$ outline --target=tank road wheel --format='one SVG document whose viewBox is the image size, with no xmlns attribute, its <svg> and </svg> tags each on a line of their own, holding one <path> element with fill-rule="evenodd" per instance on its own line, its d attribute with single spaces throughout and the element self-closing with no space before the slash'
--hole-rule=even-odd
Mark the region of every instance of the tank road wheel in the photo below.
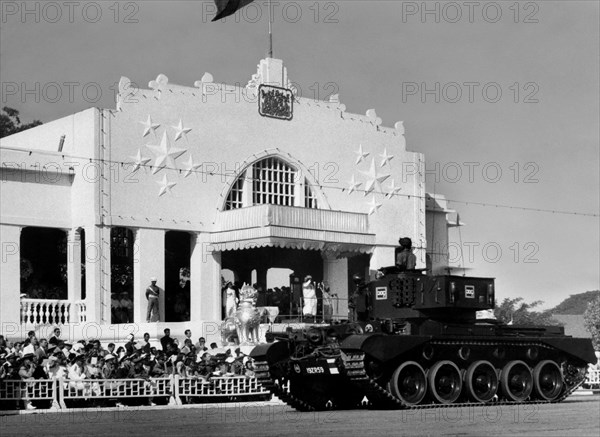
<svg viewBox="0 0 600 437">
<path fill-rule="evenodd" d="M 438 361 L 430 370 L 428 376 L 429 390 L 432 396 L 439 402 L 445 404 L 452 403 L 458 399 L 462 389 L 462 377 L 459 368 L 452 362 L 448 360 Z"/>
<path fill-rule="evenodd" d="M 466 373 L 465 382 L 470 399 L 483 403 L 491 401 L 497 392 L 499 383 L 498 376 L 494 367 L 489 361 L 482 360 L 474 362 L 470 365 Z"/>
<path fill-rule="evenodd" d="M 555 400 L 561 393 L 564 385 L 560 368 L 554 361 L 546 360 L 537 364 L 533 372 L 533 380 L 536 394 L 542 399 L 550 401 Z"/>
<path fill-rule="evenodd" d="M 389 383 L 389 391 L 397 398 L 408 405 L 417 405 L 423 400 L 427 392 L 427 379 L 424 369 L 417 363 L 413 361 L 409 361 L 403 363 L 395 370 Z"/>
<path fill-rule="evenodd" d="M 520 402 L 525 401 L 530 395 L 533 389 L 533 378 L 531 370 L 524 361 L 514 360 L 506 364 L 502 370 L 501 375 L 501 381 L 502 391 L 508 400 Z"/>
</svg>

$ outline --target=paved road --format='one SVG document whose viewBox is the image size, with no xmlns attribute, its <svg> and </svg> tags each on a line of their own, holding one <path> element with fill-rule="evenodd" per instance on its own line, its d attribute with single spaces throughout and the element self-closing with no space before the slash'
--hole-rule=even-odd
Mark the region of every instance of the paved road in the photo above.
<svg viewBox="0 0 600 437">
<path fill-rule="evenodd" d="M 285 406 L 271 403 L 265 403 L 184 407 L 177 409 L 163 407 L 76 411 L 46 414 L 26 414 L 0 417 L 0 436 L 79 436 L 92 435 L 199 436 L 333 436 L 337 437 L 382 435 L 389 437 L 398 435 L 421 436 L 434 435 L 499 436 L 514 435 L 571 437 L 600 435 L 600 396 L 584 397 L 574 397 L 560 404 L 521 406 L 509 406 L 471 407 L 444 409 L 440 408 L 416 411 L 377 411 L 365 410 L 306 413 L 297 412 Z"/>
</svg>

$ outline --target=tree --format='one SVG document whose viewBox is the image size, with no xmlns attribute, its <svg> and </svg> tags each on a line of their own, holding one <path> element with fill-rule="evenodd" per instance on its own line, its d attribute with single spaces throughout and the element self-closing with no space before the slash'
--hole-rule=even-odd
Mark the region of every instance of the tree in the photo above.
<svg viewBox="0 0 600 437">
<path fill-rule="evenodd" d="M 38 120 L 34 120 L 32 123 L 22 124 L 19 115 L 19 111 L 15 109 L 7 107 L 3 107 L 0 113 L 0 138 L 8 136 L 13 134 L 42 124 L 42 122 Z"/>
<path fill-rule="evenodd" d="M 587 308 L 584 314 L 584 323 L 586 328 L 590 333 L 592 337 L 592 341 L 594 348 L 596 351 L 600 350 L 600 295 L 596 299 L 589 303 Z"/>
<path fill-rule="evenodd" d="M 505 298 L 500 305 L 496 305 L 494 312 L 496 318 L 506 324 L 522 325 L 527 326 L 561 325 L 561 323 L 552 317 L 548 311 L 543 312 L 533 311 L 533 309 L 543 303 L 542 301 L 535 301 L 531 303 L 524 302 L 522 298 L 514 298 L 516 299 Z"/>
<path fill-rule="evenodd" d="M 598 289 L 593 291 L 588 291 L 583 293 L 575 294 L 571 295 L 554 308 L 549 311 L 553 314 L 567 314 L 576 315 L 580 314 L 583 315 L 587 308 L 589 303 L 591 302 L 599 295 L 600 291 Z"/>
</svg>

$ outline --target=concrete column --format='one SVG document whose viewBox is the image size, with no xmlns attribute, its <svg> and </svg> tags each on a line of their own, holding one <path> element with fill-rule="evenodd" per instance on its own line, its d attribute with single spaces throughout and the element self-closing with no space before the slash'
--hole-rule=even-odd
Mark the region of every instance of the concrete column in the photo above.
<svg viewBox="0 0 600 437">
<path fill-rule="evenodd" d="M 268 269 L 258 269 L 257 267 L 257 279 L 256 283 L 262 285 L 266 293 L 267 279 L 267 275 Z"/>
<path fill-rule="evenodd" d="M 336 302 L 334 299 L 334 312 L 333 316 L 346 319 L 348 315 L 348 292 L 349 288 L 348 279 L 348 259 L 346 258 L 337 259 L 326 257 L 323 261 L 323 280 L 328 282 L 332 294 L 337 294 L 337 312 L 336 309 Z"/>
<path fill-rule="evenodd" d="M 209 240 L 209 234 L 205 233 L 199 233 L 196 237 L 192 247 L 191 264 L 190 268 L 191 272 L 191 321 L 213 321 L 221 319 L 221 252 L 215 251 Z"/>
<path fill-rule="evenodd" d="M 82 292 L 81 287 L 81 265 L 82 261 L 81 256 L 81 241 L 80 228 L 68 230 L 67 245 L 67 268 L 68 300 L 72 302 L 81 300 L 81 296 Z"/>
<path fill-rule="evenodd" d="M 147 300 L 145 294 L 146 289 L 150 284 L 150 277 L 157 277 L 157 285 L 160 289 L 159 306 L 160 322 L 165 322 L 165 296 L 164 283 L 165 279 L 164 270 L 165 262 L 164 258 L 165 248 L 165 231 L 152 229 L 140 229 L 135 232 L 134 255 L 134 323 L 145 323 L 147 312 Z"/>
<path fill-rule="evenodd" d="M 13 324 L 15 332 L 20 321 L 20 241 L 21 227 L 1 224 L 0 229 L 1 252 L 0 273 L 0 332 L 6 336 L 11 330 L 7 324 Z"/>
<path fill-rule="evenodd" d="M 81 300 L 82 293 L 81 286 L 81 241 L 80 228 L 67 230 L 67 275 L 68 301 L 72 303 Z M 72 304 L 70 308 L 70 314 L 69 314 L 71 322 L 75 322 L 79 321 L 79 315 L 78 306 Z"/>
<path fill-rule="evenodd" d="M 110 283 L 111 279 L 110 264 L 110 228 L 99 226 L 90 226 L 85 228 L 86 238 L 85 249 L 86 271 L 86 314 L 87 322 L 104 323 L 110 323 Z"/>
<path fill-rule="evenodd" d="M 192 235 L 191 242 L 190 271 L 190 322 L 196 322 L 201 321 L 201 317 L 200 317 L 203 304 L 202 294 L 201 268 L 204 258 L 203 241 L 200 234 Z"/>
</svg>

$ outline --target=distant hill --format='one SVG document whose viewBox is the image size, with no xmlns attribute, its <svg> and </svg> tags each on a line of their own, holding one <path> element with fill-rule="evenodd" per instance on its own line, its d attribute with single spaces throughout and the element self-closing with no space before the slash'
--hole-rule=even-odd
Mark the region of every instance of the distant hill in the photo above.
<svg viewBox="0 0 600 437">
<path fill-rule="evenodd" d="M 555 315 L 583 315 L 589 303 L 600 295 L 600 290 L 595 290 L 593 291 L 589 291 L 582 293 L 571 295 L 557 306 L 549 310 L 548 312 Z"/>
</svg>

